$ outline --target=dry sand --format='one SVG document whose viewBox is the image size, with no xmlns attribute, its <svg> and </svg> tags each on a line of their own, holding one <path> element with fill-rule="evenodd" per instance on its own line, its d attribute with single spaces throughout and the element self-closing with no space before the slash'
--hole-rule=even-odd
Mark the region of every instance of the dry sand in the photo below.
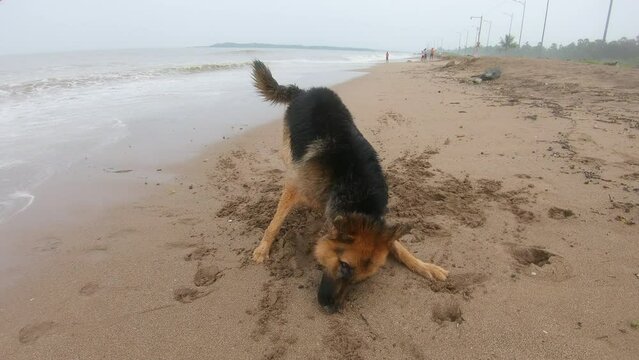
<svg viewBox="0 0 639 360">
<path fill-rule="evenodd" d="M 378 150 L 387 173 L 391 198 L 389 219 L 413 225 L 405 243 L 421 258 L 439 263 L 452 272 L 446 283 L 430 283 L 391 260 L 376 276 L 353 289 L 341 314 L 326 315 L 316 303 L 316 288 L 321 274 L 311 256 L 312 243 L 321 226 L 320 215 L 300 208 L 287 221 L 265 266 L 251 263 L 250 256 L 274 210 L 283 173 L 278 151 L 281 137 L 279 120 L 227 141 L 192 162 L 169 170 L 179 174 L 174 182 L 158 185 L 151 196 L 70 226 L 35 228 L 14 238 L 24 255 L 13 269 L 14 281 L 5 283 L 0 294 L 0 359 L 370 359 L 483 358 L 534 359 L 638 359 L 639 355 L 639 307 L 639 70 L 555 61 L 487 58 L 442 68 L 443 62 L 380 65 L 363 77 L 335 87 L 352 112 L 362 132 Z M 474 85 L 467 82 L 468 76 L 498 64 L 505 72 L 500 80 Z"/>
</svg>

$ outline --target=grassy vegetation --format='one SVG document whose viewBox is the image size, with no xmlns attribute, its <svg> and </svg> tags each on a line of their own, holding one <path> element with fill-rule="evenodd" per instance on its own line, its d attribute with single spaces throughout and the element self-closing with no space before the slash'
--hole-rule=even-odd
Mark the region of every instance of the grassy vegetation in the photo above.
<svg viewBox="0 0 639 360">
<path fill-rule="evenodd" d="M 581 39 L 567 45 L 562 45 L 552 44 L 548 47 L 543 47 L 539 44 L 536 46 L 532 46 L 527 43 L 520 47 L 513 43 L 510 35 L 505 35 L 498 45 L 480 48 L 480 55 L 510 56 L 540 58 L 551 58 L 576 61 L 593 64 L 600 64 L 616 62 L 621 66 L 630 67 L 639 67 L 639 35 L 634 39 L 622 38 L 614 41 L 604 42 L 601 40 L 590 41 L 589 39 Z M 473 48 L 465 48 L 451 53 L 464 54 L 473 54 Z"/>
</svg>

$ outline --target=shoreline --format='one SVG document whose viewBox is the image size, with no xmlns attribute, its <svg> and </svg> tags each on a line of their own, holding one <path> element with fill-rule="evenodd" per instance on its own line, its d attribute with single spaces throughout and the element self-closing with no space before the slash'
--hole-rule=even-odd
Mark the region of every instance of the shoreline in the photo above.
<svg viewBox="0 0 639 360">
<path fill-rule="evenodd" d="M 633 305 L 637 295 L 635 274 L 639 248 L 633 238 L 639 218 L 633 173 L 639 172 L 639 161 L 636 157 L 636 131 L 631 125 L 598 122 L 602 112 L 631 114 L 638 105 L 632 99 L 631 78 L 639 79 L 639 72 L 601 68 L 604 74 L 587 75 L 591 68 L 554 61 L 488 58 L 457 64 L 453 69 L 441 70 L 438 63 L 397 63 L 373 67 L 368 74 L 333 87 L 350 109 L 361 132 L 378 151 L 390 186 L 389 220 L 413 225 L 406 245 L 422 259 L 435 262 L 451 271 L 451 279 L 444 283 L 429 283 L 391 260 L 376 276 L 354 288 L 342 312 L 331 317 L 321 312 L 315 298 L 319 274 L 309 250 L 322 222 L 317 213 L 296 210 L 283 228 L 266 265 L 253 265 L 249 257 L 271 216 L 279 194 L 282 169 L 279 157 L 280 119 L 253 128 L 232 139 L 210 146 L 195 159 L 163 168 L 163 172 L 176 174 L 173 183 L 153 188 L 151 195 L 117 207 L 81 225 L 46 230 L 21 247 L 29 253 L 20 265 L 26 271 L 0 291 L 0 346 L 9 358 L 199 358 L 222 353 L 231 358 L 297 358 L 313 353 L 312 358 L 441 358 L 494 357 L 631 358 L 637 351 L 639 333 L 628 324 L 639 316 Z M 501 80 L 477 87 L 462 80 L 495 62 L 505 70 Z M 629 101 L 600 103 L 601 88 Z M 561 84 L 578 82 L 581 107 L 572 104 L 571 88 Z M 550 85 L 531 81 L 541 71 Z M 602 107 L 595 114 L 589 104 Z"/>
<path fill-rule="evenodd" d="M 34 249 L 56 248 L 60 242 L 56 237 L 48 234 L 67 229 L 81 227 L 85 224 L 95 222 L 139 201 L 165 195 L 172 195 L 179 186 L 178 180 L 185 170 L 194 171 L 211 157 L 222 154 L 234 145 L 238 137 L 252 137 L 266 129 L 272 130 L 281 120 L 271 116 L 279 112 L 283 113 L 284 106 L 267 104 L 270 120 L 260 121 L 253 124 L 228 125 L 231 128 L 216 134 L 219 138 L 207 143 L 202 143 L 188 152 L 164 162 L 141 160 L 140 154 L 133 154 L 139 160 L 129 161 L 122 161 L 131 148 L 131 144 L 136 144 L 136 139 L 126 139 L 110 145 L 110 150 L 104 151 L 91 159 L 90 163 L 76 163 L 62 174 L 56 174 L 34 192 L 29 194 L 35 199 L 34 193 L 38 195 L 38 203 L 26 207 L 21 211 L 8 217 L 5 222 L 0 222 L 0 239 L 10 239 L 0 242 L 0 289 L 7 287 L 21 277 L 14 271 L 28 258 L 27 254 Z M 377 64 L 371 67 L 337 71 L 321 81 L 334 82 L 336 78 L 346 76 L 345 80 L 334 84 L 331 88 L 365 75 Z M 120 168 L 107 168 L 107 163 L 120 163 Z M 257 111 L 251 110 L 252 116 L 259 117 Z M 13 239 L 32 239 L 29 241 L 18 241 Z M 308 76 L 301 81 L 309 82 Z M 70 200 L 66 194 L 73 194 Z M 36 229 L 32 224 L 38 224 Z"/>
<path fill-rule="evenodd" d="M 168 124 L 162 125 L 163 130 L 151 129 L 158 136 L 149 136 L 147 131 L 139 129 L 146 124 L 130 124 L 129 135 L 100 149 L 87 152 L 82 160 L 79 159 L 67 167 L 59 168 L 30 189 L 18 191 L 11 195 L 22 194 L 30 197 L 29 203 L 0 220 L 0 233 L 8 234 L 27 230 L 31 223 L 43 223 L 54 224 L 76 216 L 82 216 L 81 211 L 88 210 L 96 216 L 101 211 L 110 207 L 123 204 L 131 195 L 127 185 L 135 187 L 135 192 L 151 194 L 146 188 L 169 181 L 177 174 L 168 174 L 164 169 L 175 167 L 199 157 L 211 147 L 235 137 L 240 136 L 249 129 L 255 128 L 272 122 L 279 110 L 266 104 L 251 94 L 248 103 L 239 112 L 233 113 L 229 111 L 212 111 L 213 120 L 207 119 L 205 123 L 198 121 L 188 126 Z M 368 69 L 361 64 L 354 64 L 352 69 L 340 68 L 323 75 L 315 73 L 306 74 L 298 79 L 303 83 L 315 81 L 338 84 L 363 75 Z M 151 143 L 159 136 L 168 144 L 161 149 Z M 61 193 L 72 194 L 78 192 L 70 198 L 55 198 Z M 190 127 L 199 123 L 207 135 L 201 135 L 200 126 L 192 127 L 193 135 Z M 156 121 L 149 124 L 157 128 L 161 127 Z M 238 121 L 238 117 L 255 120 Z M 175 137 L 179 140 L 173 140 L 175 132 L 182 133 Z M 150 186 L 138 187 L 141 182 Z M 167 119 L 160 119 L 159 123 L 165 123 Z M 247 86 L 251 84 L 247 74 Z M 98 182 L 95 186 L 88 185 L 93 182 Z M 178 146 L 187 146 L 186 150 Z M 55 218 L 62 213 L 63 217 Z M 235 120 L 222 120 L 230 118 Z"/>
<path fill-rule="evenodd" d="M 38 189 L 38 203 L 10 216 L 5 223 L 0 223 L 0 238 L 11 240 L 0 243 L 0 249 L 3 255 L 0 259 L 0 288 L 8 286 L 7 278 L 14 282 L 19 276 L 2 272 L 8 270 L 12 271 L 25 260 L 25 255 L 34 248 L 53 248 L 59 246 L 59 241 L 55 238 L 47 240 L 47 234 L 66 229 L 80 227 L 85 223 L 98 221 L 121 209 L 147 199 L 172 193 L 177 186 L 180 175 L 187 171 L 198 171 L 198 167 L 233 147 L 239 138 L 252 137 L 264 130 L 274 130 L 282 119 L 272 118 L 264 122 L 259 122 L 245 129 L 247 125 L 231 128 L 232 135 L 224 135 L 212 142 L 200 145 L 198 149 L 178 159 L 163 163 L 140 162 L 131 166 L 125 166 L 110 173 L 104 167 L 113 159 L 120 162 L 119 157 L 132 147 L 126 143 L 136 143 L 129 139 L 110 145 L 111 150 L 103 152 L 93 164 L 75 163 L 66 174 L 58 174 L 45 185 Z M 58 206 L 60 199 L 55 199 L 61 194 L 74 193 L 78 187 L 85 187 L 82 198 L 76 194 L 76 198 L 65 202 L 62 210 Z M 360 75 L 349 75 L 347 79 L 330 87 L 335 88 L 344 83 L 365 75 L 377 64 L 371 67 L 354 69 L 349 71 Z M 100 192 L 104 195 L 97 199 L 90 199 L 84 203 L 82 199 L 95 194 L 97 188 L 109 190 Z M 284 106 L 268 104 L 271 113 L 283 112 Z M 16 238 L 32 240 L 26 242 L 13 240 Z M 97 180 L 101 185 L 86 185 Z M 38 227 L 34 229 L 33 223 L 38 223 Z M 105 172 L 99 172 L 101 166 Z M 44 239 L 44 244 L 37 244 Z M 162 168 L 162 172 L 155 171 Z"/>
<path fill-rule="evenodd" d="M 29 194 L 36 197 L 35 204 L 39 202 L 39 194 L 52 177 L 63 178 L 67 172 L 80 177 L 95 176 L 102 170 L 126 177 L 125 171 L 142 168 L 149 173 L 169 163 L 185 160 L 218 139 L 236 135 L 248 127 L 268 121 L 276 116 L 276 112 L 254 96 L 248 73 L 250 60 L 255 55 L 271 63 L 284 81 L 297 82 L 302 86 L 334 84 L 359 76 L 358 70 L 372 66 L 376 58 L 356 56 L 347 52 L 315 52 L 312 57 L 302 51 L 233 51 L 216 49 L 182 50 L 138 50 L 129 55 L 120 51 L 105 52 L 102 56 L 70 53 L 63 56 L 37 56 L 28 63 L 3 61 L 8 68 L 1 77 L 4 82 L 0 92 L 6 95 L 0 101 L 4 111 L 0 126 L 5 131 L 0 138 L 0 165 L 3 178 L 0 182 L 0 224 L 28 204 L 28 199 L 16 195 Z"/>
</svg>

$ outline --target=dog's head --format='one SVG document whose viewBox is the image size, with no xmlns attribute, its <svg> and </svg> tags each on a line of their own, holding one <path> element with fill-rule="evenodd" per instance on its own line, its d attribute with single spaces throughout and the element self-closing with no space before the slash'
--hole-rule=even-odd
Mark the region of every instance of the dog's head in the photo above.
<svg viewBox="0 0 639 360">
<path fill-rule="evenodd" d="M 329 312 L 336 312 L 344 296 L 349 285 L 363 280 L 373 275 L 384 265 L 393 242 L 398 239 L 407 232 L 406 227 L 399 225 L 388 226 L 384 221 L 374 220 L 367 216 L 360 214 L 353 213 L 346 215 L 338 215 L 332 222 L 331 230 L 326 235 L 319 239 L 315 247 L 315 256 L 317 260 L 323 267 L 323 274 L 318 293 L 318 302 Z"/>
</svg>

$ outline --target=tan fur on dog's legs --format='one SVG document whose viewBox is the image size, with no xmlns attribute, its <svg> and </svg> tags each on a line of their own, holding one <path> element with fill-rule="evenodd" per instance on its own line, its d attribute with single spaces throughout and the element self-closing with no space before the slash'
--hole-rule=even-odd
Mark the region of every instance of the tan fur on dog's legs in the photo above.
<svg viewBox="0 0 639 360">
<path fill-rule="evenodd" d="M 412 271 L 420 275 L 430 279 L 442 280 L 446 280 L 448 273 L 446 270 L 436 265 L 429 263 L 425 263 L 414 256 L 398 241 L 394 241 L 391 247 L 392 254 Z"/>
<path fill-rule="evenodd" d="M 298 203 L 300 198 L 297 189 L 289 183 L 285 183 L 276 212 L 264 234 L 262 239 L 253 253 L 253 260 L 260 264 L 269 257 L 270 248 L 276 237 L 286 217 L 292 208 Z"/>
</svg>

